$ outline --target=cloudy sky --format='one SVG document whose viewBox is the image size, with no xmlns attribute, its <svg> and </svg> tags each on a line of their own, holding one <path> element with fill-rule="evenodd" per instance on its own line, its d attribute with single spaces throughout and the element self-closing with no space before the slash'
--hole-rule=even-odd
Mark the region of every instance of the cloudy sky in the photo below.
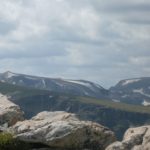
<svg viewBox="0 0 150 150">
<path fill-rule="evenodd" d="M 150 0 L 127 0 L 123 1 L 119 0 L 0 0 L 0 73 L 8 70 L 19 73 L 23 73 L 41 76 L 57 77 L 77 79 L 84 79 L 96 82 L 107 88 L 110 86 L 115 84 L 118 80 L 126 78 L 131 78 L 145 76 L 150 76 Z"/>
</svg>

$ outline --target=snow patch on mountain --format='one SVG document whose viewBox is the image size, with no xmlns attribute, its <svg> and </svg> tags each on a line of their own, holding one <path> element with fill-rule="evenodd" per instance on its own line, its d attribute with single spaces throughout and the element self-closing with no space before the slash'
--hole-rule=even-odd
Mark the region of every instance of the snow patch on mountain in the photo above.
<svg viewBox="0 0 150 150">
<path fill-rule="evenodd" d="M 89 87 L 92 86 L 88 83 L 82 82 L 83 81 L 71 80 L 65 80 L 65 81 L 73 83 L 78 84 Z"/>
<path fill-rule="evenodd" d="M 9 78 L 15 77 L 18 76 L 17 74 L 13 73 L 8 71 L 7 73 L 6 71 L 6 77 Z"/>
<path fill-rule="evenodd" d="M 88 92 L 84 91 L 84 94 L 88 96 L 90 96 L 90 94 Z"/>
<path fill-rule="evenodd" d="M 29 76 L 24 77 L 27 79 L 33 80 L 37 80 L 37 78 Z"/>
<path fill-rule="evenodd" d="M 11 83 L 14 85 L 17 83 L 15 82 Z"/>
<path fill-rule="evenodd" d="M 64 87 L 66 86 L 62 83 L 57 81 L 56 80 L 55 84 L 63 88 Z"/>
<path fill-rule="evenodd" d="M 134 89 L 133 92 L 135 93 L 139 93 L 145 96 L 150 97 L 150 94 L 148 94 L 144 93 L 144 92 L 143 88 L 139 89 Z"/>
<path fill-rule="evenodd" d="M 51 95 L 49 95 L 49 98 L 53 98 L 53 96 Z"/>
<path fill-rule="evenodd" d="M 120 97 L 124 98 L 129 97 L 129 95 L 123 95 Z"/>
<path fill-rule="evenodd" d="M 77 80 L 64 80 L 71 83 L 73 83 L 78 84 L 86 87 L 92 89 L 90 90 L 95 91 L 94 86 L 97 88 L 103 89 L 102 88 L 100 85 L 96 84 L 92 84 L 90 83 Z"/>
<path fill-rule="evenodd" d="M 19 80 L 19 83 L 23 83 L 23 80 Z"/>
<path fill-rule="evenodd" d="M 141 104 L 145 106 L 150 106 L 150 102 L 147 102 L 145 99 L 143 103 Z"/>
<path fill-rule="evenodd" d="M 130 80 L 125 80 L 122 84 L 123 86 L 136 82 L 140 81 L 142 79 L 128 79 Z"/>
<path fill-rule="evenodd" d="M 143 88 L 139 88 L 141 89 L 134 89 L 133 92 L 135 93 L 139 93 L 143 95 L 144 95 Z"/>
<path fill-rule="evenodd" d="M 98 88 L 103 89 L 102 86 L 101 86 L 98 84 L 94 83 L 94 87 L 95 86 Z"/>
<path fill-rule="evenodd" d="M 120 101 L 121 100 L 113 99 L 111 100 L 114 102 L 119 103 Z"/>
<path fill-rule="evenodd" d="M 42 83 L 44 88 L 46 87 L 46 84 L 44 79 L 42 79 Z"/>
</svg>

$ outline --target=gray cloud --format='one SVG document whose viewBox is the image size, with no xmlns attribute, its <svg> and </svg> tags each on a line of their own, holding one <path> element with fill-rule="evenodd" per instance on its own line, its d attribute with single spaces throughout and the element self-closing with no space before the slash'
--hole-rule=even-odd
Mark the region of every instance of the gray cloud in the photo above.
<svg viewBox="0 0 150 150">
<path fill-rule="evenodd" d="M 0 21 L 0 36 L 4 36 L 4 35 L 9 33 L 10 32 L 15 29 L 15 25 L 10 22 L 8 22 Z"/>
<path fill-rule="evenodd" d="M 85 79 L 98 82 L 105 87 L 108 87 L 114 84 L 121 79 L 150 75 L 150 53 L 149 49 L 150 45 L 149 40 L 150 42 L 150 2 L 147 0 L 128 0 L 124 1 L 116 0 L 106 1 L 98 0 L 51 0 L 52 1 L 46 0 L 41 1 L 39 0 L 7 0 L 1 1 L 0 10 L 0 72 L 11 70 L 15 72 L 55 77 L 59 77 L 79 79 Z"/>
</svg>

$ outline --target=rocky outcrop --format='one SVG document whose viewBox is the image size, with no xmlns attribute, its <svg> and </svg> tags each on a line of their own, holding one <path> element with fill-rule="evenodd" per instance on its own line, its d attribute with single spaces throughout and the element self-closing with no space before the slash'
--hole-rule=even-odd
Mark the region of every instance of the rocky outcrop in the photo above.
<svg viewBox="0 0 150 150">
<path fill-rule="evenodd" d="M 26 120 L 21 122 L 17 122 L 11 129 L 11 130 L 16 136 L 19 140 L 31 143 L 39 143 L 47 145 L 50 147 L 54 148 L 63 149 L 75 149 L 82 150 L 85 148 L 92 150 L 103 150 L 111 143 L 115 141 L 115 137 L 113 132 L 112 132 L 107 128 L 99 124 L 88 121 L 81 121 L 77 118 L 75 114 L 68 113 L 63 111 L 49 112 L 45 111 L 40 113 L 34 117 L 30 120 Z"/>
<path fill-rule="evenodd" d="M 2 130 L 2 128 L 14 125 L 17 121 L 23 120 L 23 113 L 20 109 L 18 105 L 16 105 L 8 100 L 8 97 L 4 95 L 0 94 L 0 130 Z"/>
<path fill-rule="evenodd" d="M 107 146 L 106 150 L 150 150 L 150 126 L 143 126 L 141 127 L 133 128 L 129 128 L 126 132 L 125 134 L 122 142 L 116 142 L 112 144 L 108 147 Z"/>
</svg>

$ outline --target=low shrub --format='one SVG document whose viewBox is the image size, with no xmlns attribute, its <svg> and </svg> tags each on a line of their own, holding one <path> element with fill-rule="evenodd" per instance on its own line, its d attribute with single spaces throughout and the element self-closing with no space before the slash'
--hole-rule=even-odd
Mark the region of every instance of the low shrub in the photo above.
<svg viewBox="0 0 150 150">
<path fill-rule="evenodd" d="M 29 144 L 28 144 L 24 142 L 22 142 L 14 138 L 13 139 L 13 135 L 9 133 L 0 133 L 0 150 L 29 150 L 30 148 Z"/>
</svg>

